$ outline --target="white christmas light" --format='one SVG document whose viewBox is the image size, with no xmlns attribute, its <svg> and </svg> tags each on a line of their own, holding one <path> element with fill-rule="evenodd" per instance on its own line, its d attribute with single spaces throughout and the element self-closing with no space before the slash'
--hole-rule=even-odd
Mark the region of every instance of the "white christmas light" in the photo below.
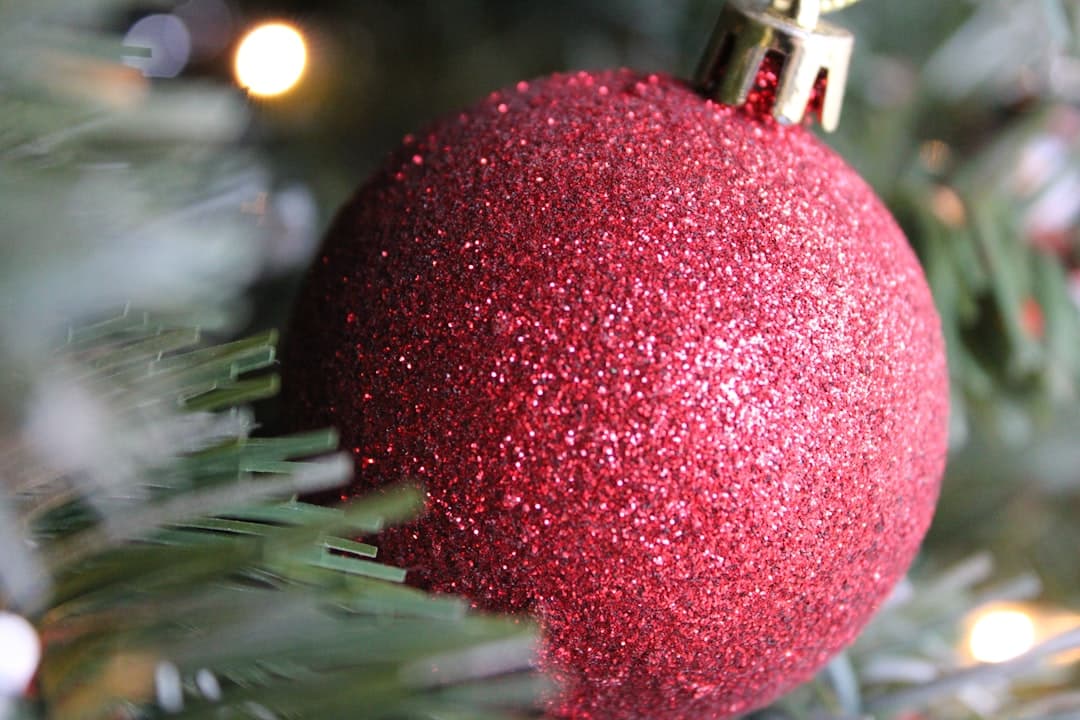
<svg viewBox="0 0 1080 720">
<path fill-rule="evenodd" d="M 41 654 L 40 642 L 35 628 L 21 616 L 5 612 L 0 612 L 0 698 L 23 695 L 37 669 Z"/>
<path fill-rule="evenodd" d="M 977 615 L 972 624 L 968 639 L 968 645 L 971 656 L 977 661 L 988 663 L 1000 663 L 1016 658 L 1032 648 L 1036 641 L 1036 631 L 1034 619 L 1028 613 L 1016 608 L 991 608 Z"/>
<path fill-rule="evenodd" d="M 260 25 L 248 32 L 241 41 L 235 56 L 234 70 L 237 82 L 242 87 L 247 89 L 252 95 L 270 97 L 283 94 L 294 88 L 302 77 L 307 64 L 307 45 L 304 37 L 298 29 L 285 23 L 275 22 Z"/>
</svg>

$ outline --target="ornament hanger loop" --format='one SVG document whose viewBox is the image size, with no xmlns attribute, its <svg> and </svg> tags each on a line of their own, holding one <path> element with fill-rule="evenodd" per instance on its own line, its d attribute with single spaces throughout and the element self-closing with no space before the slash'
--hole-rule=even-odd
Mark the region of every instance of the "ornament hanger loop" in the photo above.
<svg viewBox="0 0 1080 720">
<path fill-rule="evenodd" d="M 860 0 L 818 0 L 820 14 L 829 14 L 846 8 L 854 5 Z M 772 8 L 782 12 L 786 12 L 794 2 L 794 0 L 772 0 Z"/>
<path fill-rule="evenodd" d="M 771 9 L 783 14 L 796 22 L 800 27 L 810 30 L 817 28 L 821 13 L 819 0 L 772 0 Z"/>
</svg>

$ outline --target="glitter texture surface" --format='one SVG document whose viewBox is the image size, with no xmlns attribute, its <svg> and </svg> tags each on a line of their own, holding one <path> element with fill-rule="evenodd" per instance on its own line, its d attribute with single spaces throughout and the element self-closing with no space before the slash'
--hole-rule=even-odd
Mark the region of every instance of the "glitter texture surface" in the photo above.
<svg viewBox="0 0 1080 720">
<path fill-rule="evenodd" d="M 551 714 L 566 718 L 689 720 L 730 717 L 761 705 L 810 676 L 852 639 L 904 573 L 930 521 L 946 452 L 947 380 L 939 323 L 920 266 L 888 212 L 858 176 L 809 132 L 706 101 L 673 78 L 614 71 L 557 75 L 494 93 L 478 105 L 411 137 L 339 214 L 301 295 L 284 361 L 286 408 L 300 427 L 336 425 L 357 458 L 356 494 L 402 479 L 421 481 L 428 490 L 429 508 L 422 520 L 379 536 L 380 558 L 409 568 L 412 583 L 472 598 L 482 608 L 535 612 L 546 631 L 542 665 L 566 685 Z"/>
</svg>

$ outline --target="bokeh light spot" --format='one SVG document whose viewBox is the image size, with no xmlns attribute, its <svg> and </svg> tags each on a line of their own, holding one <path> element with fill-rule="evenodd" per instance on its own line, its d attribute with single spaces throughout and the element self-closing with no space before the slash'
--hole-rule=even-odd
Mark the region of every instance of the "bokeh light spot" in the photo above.
<svg viewBox="0 0 1080 720">
<path fill-rule="evenodd" d="M 303 34 L 293 26 L 278 22 L 261 24 L 248 32 L 241 41 L 235 56 L 234 70 L 237 83 L 255 96 L 270 97 L 282 95 L 295 87 L 303 76 L 307 63 L 307 45 Z"/>
<path fill-rule="evenodd" d="M 1000 663 L 1016 658 L 1031 649 L 1035 645 L 1036 635 L 1034 621 L 1028 614 L 1020 610 L 996 608 L 988 610 L 977 616 L 972 625 L 968 639 L 969 651 L 976 661 L 988 663 Z"/>
</svg>

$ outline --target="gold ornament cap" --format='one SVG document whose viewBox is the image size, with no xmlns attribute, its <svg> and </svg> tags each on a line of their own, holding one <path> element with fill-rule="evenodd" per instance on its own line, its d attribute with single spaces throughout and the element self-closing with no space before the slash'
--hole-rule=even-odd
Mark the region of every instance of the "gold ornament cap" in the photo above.
<svg viewBox="0 0 1080 720">
<path fill-rule="evenodd" d="M 751 0 L 730 0 L 724 6 L 695 78 L 700 91 L 708 97 L 729 105 L 741 105 L 747 101 L 763 62 L 770 51 L 784 56 L 772 113 L 780 123 L 795 124 L 803 120 L 819 76 L 824 72 L 826 83 L 820 121 L 825 131 L 833 131 L 838 126 L 855 37 L 848 31 L 821 20 L 821 14 L 854 3 L 843 0 L 773 0 L 764 3 Z"/>
</svg>

